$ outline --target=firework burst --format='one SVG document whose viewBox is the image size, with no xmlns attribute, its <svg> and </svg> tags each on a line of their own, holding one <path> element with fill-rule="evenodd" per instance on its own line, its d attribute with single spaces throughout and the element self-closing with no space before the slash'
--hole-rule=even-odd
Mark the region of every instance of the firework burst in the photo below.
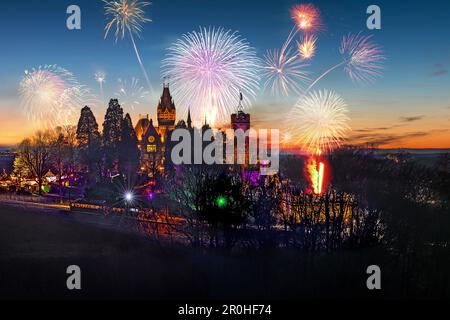
<svg viewBox="0 0 450 320">
<path fill-rule="evenodd" d="M 382 75 L 383 64 L 382 63 L 385 58 L 381 46 L 372 41 L 372 36 L 364 36 L 360 34 L 349 34 L 343 38 L 341 46 L 339 50 L 344 59 L 345 70 L 351 79 L 358 82 L 372 82 L 376 78 Z"/>
<path fill-rule="evenodd" d="M 320 76 L 316 80 L 312 82 L 306 91 L 307 94 L 318 82 L 332 72 L 342 67 L 351 79 L 356 82 L 364 83 L 373 82 L 378 77 L 382 76 L 383 62 L 386 58 L 384 57 L 382 47 L 372 41 L 372 36 L 365 37 L 360 34 L 355 35 L 349 34 L 348 36 L 344 36 L 339 51 L 343 58 L 343 61 L 327 70 Z"/>
<path fill-rule="evenodd" d="M 130 82 L 128 82 L 119 78 L 118 81 L 118 88 L 115 94 L 121 103 L 122 106 L 129 108 L 133 110 L 141 105 L 149 95 L 149 91 L 146 91 L 144 87 L 140 85 L 140 81 L 136 78 L 132 78 Z"/>
<path fill-rule="evenodd" d="M 317 37 L 308 35 L 306 35 L 298 45 L 298 52 L 302 59 L 305 60 L 309 60 L 313 58 L 315 54 L 316 50 L 316 47 Z"/>
<path fill-rule="evenodd" d="M 308 81 L 308 72 L 304 70 L 306 66 L 295 51 L 284 46 L 281 50 L 277 49 L 266 52 L 263 68 L 263 76 L 265 79 L 264 88 L 270 87 L 273 95 L 279 96 L 283 95 L 288 96 L 290 92 L 299 94 L 302 90 L 302 82 Z"/>
<path fill-rule="evenodd" d="M 105 83 L 106 79 L 106 75 L 104 72 L 100 71 L 98 72 L 96 72 L 94 76 L 95 80 L 99 85 L 100 89 L 100 94 L 102 101 L 104 101 L 104 97 L 103 84 Z"/>
<path fill-rule="evenodd" d="M 127 32 L 129 34 L 137 59 L 148 85 L 149 89 L 152 90 L 152 88 L 149 77 L 146 71 L 140 54 L 136 44 L 134 36 L 136 35 L 139 37 L 145 23 L 151 22 L 151 20 L 145 17 L 145 8 L 151 4 L 150 2 L 144 2 L 136 0 L 124 0 L 110 1 L 102 0 L 105 4 L 105 14 L 109 20 L 105 27 L 105 40 L 112 29 L 115 29 L 115 37 L 117 42 L 120 39 L 124 39 Z"/>
<path fill-rule="evenodd" d="M 53 129 L 57 126 L 74 124 L 76 120 L 78 109 L 89 102 L 89 90 L 85 87 L 79 84 L 71 72 L 65 69 L 55 65 L 46 65 L 29 71 L 27 70 L 20 84 L 19 92 L 23 109 L 29 120 L 42 128 Z"/>
<path fill-rule="evenodd" d="M 302 146 L 304 151 L 310 154 L 314 154 L 318 152 L 329 152 L 340 146 L 350 128 L 347 124 L 349 120 L 347 115 L 348 111 L 347 106 L 343 99 L 338 95 L 332 91 L 325 91 L 312 92 L 301 98 L 292 111 L 289 122 L 290 131 L 293 135 L 293 139 Z"/>
<path fill-rule="evenodd" d="M 145 17 L 145 7 L 149 6 L 151 3 L 147 2 L 143 2 L 136 0 L 128 0 L 110 1 L 102 0 L 105 4 L 105 14 L 111 19 L 105 27 L 106 32 L 105 37 L 106 38 L 113 27 L 115 32 L 116 41 L 125 38 L 125 34 L 129 32 L 138 36 L 142 32 L 144 23 L 151 22 L 151 20 Z"/>
<path fill-rule="evenodd" d="M 323 26 L 321 21 L 320 12 L 314 5 L 310 4 L 303 4 L 294 6 L 291 10 L 291 16 L 295 23 L 298 30 L 307 33 L 311 33 L 316 32 L 321 30 Z"/>
<path fill-rule="evenodd" d="M 259 61 L 253 48 L 235 32 L 221 28 L 200 28 L 199 32 L 194 31 L 184 35 L 168 49 L 168 53 L 162 64 L 162 76 L 169 79 L 174 88 L 173 93 L 185 116 L 190 106 L 193 119 L 197 123 L 202 121 L 205 117 L 209 117 L 209 121 L 220 124 L 229 121 L 228 117 L 235 109 L 238 103 L 239 92 L 242 92 L 244 97 L 243 106 L 248 107 L 254 98 L 259 87 Z"/>
<path fill-rule="evenodd" d="M 95 73 L 95 78 L 96 82 L 100 83 L 98 84 L 103 84 L 106 80 L 106 74 L 103 72 L 100 71 Z"/>
</svg>

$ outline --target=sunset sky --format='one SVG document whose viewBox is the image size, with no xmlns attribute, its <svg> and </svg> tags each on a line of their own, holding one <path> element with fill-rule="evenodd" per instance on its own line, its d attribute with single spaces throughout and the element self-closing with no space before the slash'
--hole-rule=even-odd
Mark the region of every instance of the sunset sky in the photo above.
<svg viewBox="0 0 450 320">
<path fill-rule="evenodd" d="M 311 2 L 321 10 L 325 27 L 319 38 L 317 54 L 308 69 L 313 79 L 341 60 L 338 50 L 342 36 L 350 32 L 355 33 L 373 34 L 375 41 L 383 46 L 387 59 L 383 76 L 373 84 L 362 85 L 352 82 L 341 68 L 319 83 L 316 89 L 329 89 L 338 92 L 349 105 L 352 133 L 349 142 L 357 144 L 372 142 L 386 148 L 450 148 L 450 27 L 450 1 L 403 1 L 399 0 L 371 1 L 348 1 L 323 0 Z M 105 19 L 102 0 L 53 1 L 29 0 L 4 2 L 0 14 L 0 27 L 2 31 L 0 69 L 0 145 L 14 145 L 38 128 L 26 117 L 21 109 L 18 93 L 18 88 L 25 70 L 47 64 L 56 64 L 73 72 L 79 81 L 98 94 L 98 86 L 93 75 L 100 70 L 106 72 L 105 97 L 113 97 L 118 88 L 117 79 L 143 78 L 129 40 L 116 43 L 112 37 L 104 40 Z M 257 51 L 258 56 L 262 58 L 266 50 L 280 47 L 293 26 L 289 11 L 292 6 L 303 2 L 288 0 L 234 0 L 222 1 L 200 0 L 154 0 L 146 15 L 154 21 L 146 26 L 138 45 L 155 90 L 141 105 L 130 112 L 135 124 L 139 114 L 149 114 L 155 118 L 157 101 L 161 92 L 160 66 L 167 48 L 183 34 L 195 30 L 202 26 L 218 26 L 238 31 Z M 293 95 L 286 98 L 275 98 L 262 90 L 250 110 L 255 126 L 267 128 L 283 128 L 287 114 L 298 98 Z M 72 4 L 80 5 L 82 12 L 82 31 L 69 31 L 66 27 L 66 8 Z M 371 31 L 366 28 L 366 8 L 376 2 L 382 9 L 382 30 Z M 107 104 L 93 108 L 101 126 Z"/>
</svg>

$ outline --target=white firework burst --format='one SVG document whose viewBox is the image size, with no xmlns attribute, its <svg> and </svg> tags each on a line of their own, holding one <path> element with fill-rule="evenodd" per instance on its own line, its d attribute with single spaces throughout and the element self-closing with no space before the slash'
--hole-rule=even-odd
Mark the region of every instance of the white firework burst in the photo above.
<svg viewBox="0 0 450 320">
<path fill-rule="evenodd" d="M 294 142 L 302 146 L 303 150 L 308 153 L 313 154 L 320 152 L 330 152 L 338 147 L 346 137 L 350 129 L 348 123 L 349 119 L 347 106 L 345 102 L 339 95 L 332 91 L 323 90 L 325 91 L 314 91 L 301 98 L 293 109 L 289 118 L 289 131 L 292 135 Z"/>
<path fill-rule="evenodd" d="M 303 89 L 302 83 L 309 80 L 308 77 L 308 73 L 305 69 L 306 65 L 299 57 L 297 53 L 290 48 L 283 46 L 282 50 L 276 49 L 266 52 L 263 70 L 264 70 L 263 76 L 265 80 L 264 88 L 270 88 L 272 95 L 279 96 L 287 96 L 291 93 L 299 94 Z"/>
<path fill-rule="evenodd" d="M 118 88 L 115 95 L 119 100 L 122 106 L 133 110 L 143 104 L 150 94 L 149 91 L 145 90 L 143 86 L 140 85 L 140 80 L 133 77 L 129 82 L 120 78 L 118 80 Z"/>
<path fill-rule="evenodd" d="M 103 71 L 99 71 L 95 73 L 94 77 L 96 82 L 100 84 L 101 86 L 104 82 L 105 84 L 106 78 L 106 73 L 102 72 Z"/>
<path fill-rule="evenodd" d="M 194 122 L 200 122 L 209 115 L 211 124 L 229 122 L 229 116 L 235 110 L 239 100 L 239 92 L 243 93 L 243 107 L 249 107 L 259 88 L 259 71 L 260 63 L 253 48 L 235 32 L 221 28 L 200 28 L 199 32 L 194 31 L 186 34 L 168 49 L 168 53 L 162 64 L 162 76 L 169 79 L 174 88 L 173 94 L 184 116 L 186 116 L 188 108 L 191 108 L 191 112 Z"/>
<path fill-rule="evenodd" d="M 61 126 L 74 124 L 78 115 L 78 110 L 85 105 L 92 101 L 89 90 L 85 86 L 80 85 L 72 73 L 67 70 L 56 65 L 44 65 L 26 72 L 19 86 L 19 93 L 23 110 L 29 120 L 33 121 L 33 124 L 45 129 L 53 129 L 57 126 Z"/>
</svg>

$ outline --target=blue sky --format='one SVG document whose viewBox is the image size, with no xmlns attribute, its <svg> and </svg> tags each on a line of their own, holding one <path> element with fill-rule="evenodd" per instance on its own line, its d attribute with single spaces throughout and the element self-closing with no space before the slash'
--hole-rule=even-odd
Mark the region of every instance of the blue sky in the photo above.
<svg viewBox="0 0 450 320">
<path fill-rule="evenodd" d="M 428 133 L 434 130 L 443 130 L 441 135 L 433 138 L 437 145 L 426 145 L 436 147 L 450 147 L 450 143 L 442 146 L 445 137 L 450 138 L 449 133 L 442 134 L 450 123 L 450 26 L 450 1 L 402 1 L 398 0 L 380 1 L 310 1 L 320 9 L 326 28 L 320 35 L 317 55 L 309 68 L 313 77 L 340 61 L 338 49 L 342 36 L 347 32 L 373 34 L 376 41 L 383 46 L 388 58 L 383 78 L 368 87 L 354 84 L 341 69 L 321 82 L 318 87 L 332 89 L 340 93 L 351 106 L 352 127 L 358 130 L 382 127 L 393 127 L 404 122 L 410 127 L 391 133 L 397 135 L 418 132 Z M 16 117 L 21 119 L 17 95 L 17 88 L 24 70 L 46 64 L 57 64 L 72 71 L 81 83 L 86 84 L 94 90 L 98 87 L 94 80 L 94 72 L 104 70 L 108 76 L 105 86 L 106 95 L 110 96 L 117 88 L 117 78 L 129 79 L 142 76 L 129 40 L 115 42 L 113 37 L 103 40 L 106 19 L 103 12 L 103 3 L 99 0 L 45 1 L 29 0 L 25 1 L 10 1 L 3 3 L 0 13 L 1 47 L 0 72 L 0 116 Z M 147 25 L 137 43 L 155 89 L 161 87 L 160 66 L 167 47 L 183 34 L 197 29 L 201 26 L 219 26 L 237 31 L 256 48 L 258 55 L 262 57 L 266 50 L 280 47 L 293 25 L 289 11 L 292 6 L 302 2 L 287 0 L 268 1 L 244 0 L 213 1 L 199 0 L 180 1 L 154 0 L 146 15 L 154 21 Z M 264 93 L 260 93 L 254 106 L 255 119 L 262 124 L 276 126 L 274 122 L 281 121 L 297 97 L 275 99 Z M 366 8 L 371 4 L 378 4 L 382 10 L 382 31 L 369 31 L 366 27 Z M 66 8 L 71 4 L 80 5 L 82 12 L 82 31 L 69 31 L 66 27 Z M 154 115 L 158 93 L 149 98 L 148 104 L 135 111 L 134 119 L 137 113 L 149 113 Z M 409 144 L 399 135 L 399 146 Z M 2 136 L 15 134 L 0 131 L 0 144 Z M 409 117 L 417 119 L 409 122 L 403 120 Z M 96 110 L 101 118 L 104 110 Z"/>
</svg>

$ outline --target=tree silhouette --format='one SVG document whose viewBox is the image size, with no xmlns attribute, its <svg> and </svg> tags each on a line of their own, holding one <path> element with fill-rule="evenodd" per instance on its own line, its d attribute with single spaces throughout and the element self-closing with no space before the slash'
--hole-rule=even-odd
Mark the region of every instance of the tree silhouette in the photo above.
<svg viewBox="0 0 450 320">
<path fill-rule="evenodd" d="M 86 105 L 81 111 L 81 115 L 78 123 L 77 130 L 77 139 L 79 147 L 85 147 L 97 142 L 100 138 L 100 134 L 98 130 L 98 125 L 95 117 L 91 109 Z"/>
<path fill-rule="evenodd" d="M 128 176 L 135 175 L 138 170 L 139 164 L 139 151 L 137 146 L 138 142 L 132 123 L 131 116 L 127 113 L 123 121 L 122 128 L 122 134 L 120 143 L 119 154 L 119 160 L 120 172 Z"/>
<path fill-rule="evenodd" d="M 103 125 L 103 129 L 104 167 L 104 173 L 106 176 L 118 173 L 119 151 L 120 143 L 122 138 L 123 116 L 123 110 L 120 105 L 117 99 L 111 99 L 106 113 L 105 118 Z"/>
<path fill-rule="evenodd" d="M 98 124 L 95 117 L 90 108 L 87 106 L 82 109 L 80 118 L 78 124 L 76 134 L 79 152 L 80 162 L 87 170 L 88 174 L 88 181 L 91 180 L 95 181 L 102 176 L 102 166 L 101 161 L 102 157 L 101 142 L 101 136 L 98 130 Z"/>
</svg>

